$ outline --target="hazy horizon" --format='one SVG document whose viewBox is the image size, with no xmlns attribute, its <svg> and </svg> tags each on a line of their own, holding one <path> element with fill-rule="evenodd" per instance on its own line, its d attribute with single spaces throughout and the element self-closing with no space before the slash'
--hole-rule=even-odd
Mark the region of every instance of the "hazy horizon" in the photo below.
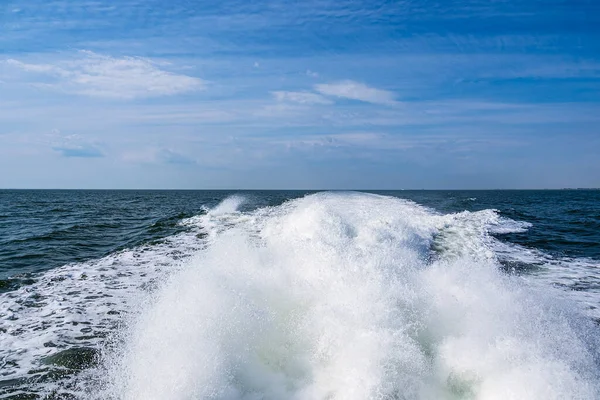
<svg viewBox="0 0 600 400">
<path fill-rule="evenodd" d="M 470 191 L 580 191 L 591 191 L 600 190 L 600 187 L 575 187 L 553 188 L 480 188 L 476 189 L 462 188 L 392 188 L 388 189 L 374 188 L 340 188 L 336 189 L 328 188 L 282 188 L 278 189 L 266 188 L 58 188 L 29 188 L 25 187 L 19 188 L 9 188 L 0 188 L 0 191 L 102 191 L 197 191 L 201 192 L 205 191 L 228 192 L 259 192 L 263 191 L 270 192 L 325 192 L 329 191 L 334 192 L 370 192 L 433 191 L 467 192 Z"/>
</svg>

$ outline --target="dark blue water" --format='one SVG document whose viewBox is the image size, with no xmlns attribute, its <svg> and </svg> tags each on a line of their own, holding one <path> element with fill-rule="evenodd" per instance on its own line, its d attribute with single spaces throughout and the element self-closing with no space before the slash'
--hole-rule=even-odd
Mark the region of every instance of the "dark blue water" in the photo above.
<svg viewBox="0 0 600 400">
<path fill-rule="evenodd" d="M 213 207 L 228 196 L 239 192 L 249 199 L 243 207 L 249 209 L 280 204 L 284 201 L 311 193 L 306 191 L 108 191 L 66 190 L 0 190 L 0 279 L 22 274 L 40 272 L 62 265 L 101 257 L 121 249 L 153 242 L 186 229 L 178 223 L 183 219 L 202 213 L 205 207 Z M 377 193 L 409 199 L 444 213 L 497 209 L 502 215 L 514 220 L 530 222 L 533 226 L 525 232 L 506 234 L 503 239 L 516 244 L 545 251 L 557 256 L 600 258 L 600 190 L 540 191 L 386 191 Z"/>
<path fill-rule="evenodd" d="M 0 190 L 0 279 L 5 279 L 12 276 L 45 271 L 62 265 L 98 258 L 119 250 L 145 243 L 150 243 L 185 230 L 179 223 L 182 219 L 201 214 L 206 207 L 213 207 L 236 191 L 121 191 L 81 190 Z M 287 199 L 302 195 L 306 192 L 248 192 L 249 207 L 255 208 L 280 203 Z"/>
<path fill-rule="evenodd" d="M 204 215 L 230 196 L 240 196 L 245 199 L 238 211 L 242 213 L 280 205 L 288 200 L 302 197 L 310 193 L 305 191 L 136 191 L 0 190 L 0 294 L 5 307 L 0 310 L 0 335 L 4 335 L 4 359 L 0 359 L 0 398 L 72 398 L 66 392 L 77 392 L 61 379 L 79 374 L 83 364 L 92 364 L 107 335 L 119 326 L 119 314 L 128 312 L 125 305 L 118 302 L 121 293 L 154 287 L 162 272 L 203 248 L 206 229 L 185 221 Z M 497 210 L 499 217 L 527 228 L 488 233 L 498 241 L 493 250 L 506 275 L 530 276 L 534 280 L 560 288 L 566 293 L 579 293 L 574 297 L 591 318 L 599 318 L 600 297 L 600 190 L 562 190 L 558 191 L 385 191 L 378 194 L 411 200 L 440 214 Z M 21 347 L 37 342 L 31 332 L 37 330 L 48 339 L 40 340 L 39 349 Z M 50 381 L 63 388 L 50 395 L 39 392 Z M 46 309 L 47 320 L 27 309 Z M 88 283 L 91 278 L 103 283 L 96 288 Z M 103 296 L 110 300 L 100 304 L 95 300 Z M 27 372 L 22 365 L 39 365 Z M 57 354 L 63 357 L 58 361 L 48 358 Z M 97 309 L 86 310 L 91 301 Z M 77 329 L 63 322 L 72 320 Z M 126 278 L 138 274 L 139 281 Z M 145 272 L 149 265 L 157 271 Z"/>
</svg>

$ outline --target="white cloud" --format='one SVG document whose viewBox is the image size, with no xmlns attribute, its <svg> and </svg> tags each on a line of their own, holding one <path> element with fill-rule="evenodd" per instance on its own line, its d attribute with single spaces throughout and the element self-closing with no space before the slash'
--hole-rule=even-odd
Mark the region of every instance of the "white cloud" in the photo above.
<svg viewBox="0 0 600 400">
<path fill-rule="evenodd" d="M 59 130 L 55 129 L 49 133 L 44 135 L 45 136 L 42 142 L 48 142 L 53 150 L 60 153 L 64 157 L 74 157 L 89 158 L 104 157 L 104 154 L 100 148 L 99 144 L 91 138 L 87 138 L 78 134 L 62 134 Z"/>
<path fill-rule="evenodd" d="M 41 133 L 36 130 L 30 131 L 24 130 L 4 133 L 3 138 L 3 145 L 17 144 L 22 150 L 22 151 L 31 155 L 38 155 L 46 153 L 51 150 L 65 157 L 92 158 L 99 158 L 105 156 L 105 144 L 94 137 L 88 134 L 83 135 L 79 134 L 65 134 L 56 128 L 50 131 Z"/>
<path fill-rule="evenodd" d="M 51 64 L 29 64 L 16 60 L 10 59 L 5 62 L 10 66 L 16 67 L 25 72 L 41 74 L 53 80 L 49 83 L 45 82 L 37 82 L 37 86 L 77 94 L 97 97 L 120 98 L 127 99 L 173 95 L 203 88 L 203 81 L 197 78 L 166 71 L 163 67 L 168 64 L 156 62 L 145 58 L 133 57 L 116 58 L 97 54 L 89 51 L 80 51 L 77 59 Z"/>
<path fill-rule="evenodd" d="M 303 104 L 332 104 L 332 101 L 318 94 L 309 92 L 278 91 L 271 92 L 278 101 L 283 102 L 291 102 Z"/>
<path fill-rule="evenodd" d="M 396 103 L 395 96 L 392 92 L 371 87 L 361 83 L 349 80 L 348 80 L 326 84 L 319 84 L 315 85 L 316 91 L 324 95 L 355 100 L 377 104 L 392 105 Z"/>
<path fill-rule="evenodd" d="M 128 151 L 121 154 L 121 158 L 124 162 L 143 164 L 166 164 L 185 165 L 196 164 L 196 160 L 170 148 L 158 147 L 146 147 Z"/>
<path fill-rule="evenodd" d="M 346 133 L 333 134 L 329 136 L 340 143 L 351 145 L 368 145 L 370 146 L 378 144 L 384 141 L 388 138 L 388 135 L 380 133 L 366 132 L 350 132 Z"/>
<path fill-rule="evenodd" d="M 28 64 L 12 59 L 6 60 L 6 64 L 20 69 L 27 72 L 44 73 L 48 73 L 55 74 L 61 72 L 55 66 L 47 64 Z"/>
<path fill-rule="evenodd" d="M 416 142 L 401 135 L 392 135 L 384 133 L 372 132 L 348 132 L 344 133 L 339 133 L 323 135 L 309 135 L 288 140 L 282 140 L 275 143 L 282 144 L 289 148 L 350 148 L 367 150 L 381 150 L 388 149 L 401 150 L 415 147 L 420 144 L 424 144 L 417 141 L 420 140 L 427 144 L 427 140 L 418 139 Z"/>
</svg>

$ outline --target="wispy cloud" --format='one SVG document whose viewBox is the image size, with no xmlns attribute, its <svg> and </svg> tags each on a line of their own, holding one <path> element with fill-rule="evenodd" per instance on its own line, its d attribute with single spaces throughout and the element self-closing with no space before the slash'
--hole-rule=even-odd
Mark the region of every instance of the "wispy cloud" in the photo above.
<svg viewBox="0 0 600 400">
<path fill-rule="evenodd" d="M 94 147 L 75 147 L 71 148 L 63 147 L 53 147 L 53 150 L 58 151 L 63 157 L 72 158 L 70 157 L 91 158 L 104 157 L 104 154 L 98 149 Z"/>
<path fill-rule="evenodd" d="M 176 164 L 180 165 L 195 164 L 195 160 L 180 153 L 169 149 L 162 149 L 158 155 L 160 160 L 168 164 Z"/>
<path fill-rule="evenodd" d="M 416 137 L 409 135 L 394 135 L 382 132 L 346 132 L 344 133 L 335 133 L 323 135 L 308 135 L 301 137 L 273 141 L 274 144 L 284 145 L 287 149 L 330 148 L 351 148 L 359 152 L 365 150 L 403 150 L 418 147 L 428 147 L 448 140 L 438 136 Z"/>
<path fill-rule="evenodd" d="M 396 104 L 395 96 L 394 93 L 386 90 L 378 89 L 368 86 L 365 84 L 349 80 L 345 80 L 337 82 L 325 84 L 319 84 L 315 85 L 316 91 L 324 95 L 361 101 L 370 103 L 388 105 Z"/>
<path fill-rule="evenodd" d="M 69 158 L 73 157 L 86 158 L 93 158 L 104 157 L 104 153 L 100 149 L 98 143 L 91 139 L 75 134 L 66 135 L 55 129 L 49 133 L 44 135 L 42 142 L 48 143 L 54 151 L 58 152 L 61 156 Z"/>
<path fill-rule="evenodd" d="M 98 97 L 129 99 L 172 95 L 202 89 L 204 83 L 201 79 L 164 70 L 165 65 L 145 58 L 135 57 L 116 58 L 98 54 L 88 51 L 80 51 L 77 58 L 52 64 L 29 64 L 13 59 L 6 60 L 6 64 L 31 74 L 40 74 L 51 82 L 32 81 L 37 86 L 75 94 Z"/>
<path fill-rule="evenodd" d="M 164 164 L 187 165 L 196 164 L 196 161 L 192 158 L 172 149 L 163 147 L 147 147 L 145 148 L 137 149 L 124 152 L 121 156 L 122 160 L 129 163 L 140 164 Z"/>
<path fill-rule="evenodd" d="M 291 102 L 303 104 L 331 104 L 334 102 L 329 99 L 316 93 L 309 92 L 277 91 L 272 92 L 275 99 L 281 102 Z"/>
<path fill-rule="evenodd" d="M 57 129 L 45 132 L 35 129 L 31 131 L 26 130 L 9 132 L 3 132 L 0 148 L 3 150 L 8 149 L 14 155 L 23 154 L 39 156 L 58 153 L 61 157 L 71 158 L 75 157 L 82 158 L 100 158 L 106 156 L 105 151 L 106 147 L 104 142 L 96 140 L 94 136 L 75 134 L 65 134 Z"/>
<path fill-rule="evenodd" d="M 13 66 L 19 68 L 24 71 L 29 72 L 41 73 L 56 74 L 60 75 L 61 69 L 57 69 L 55 66 L 47 64 L 29 64 L 21 62 L 17 60 L 9 59 L 5 61 L 9 66 Z"/>
<path fill-rule="evenodd" d="M 300 137 L 274 141 L 274 143 L 286 146 L 288 148 L 340 148 L 344 147 L 371 148 L 379 148 L 385 145 L 389 145 L 389 136 L 384 133 L 372 132 L 350 132 L 346 133 L 338 133 L 322 135 L 307 135 Z"/>
</svg>

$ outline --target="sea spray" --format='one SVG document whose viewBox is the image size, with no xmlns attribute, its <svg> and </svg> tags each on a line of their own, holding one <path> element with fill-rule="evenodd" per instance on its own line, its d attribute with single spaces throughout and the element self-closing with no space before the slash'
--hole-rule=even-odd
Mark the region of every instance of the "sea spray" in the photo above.
<svg viewBox="0 0 600 400">
<path fill-rule="evenodd" d="M 489 230 L 503 223 L 490 212 L 440 215 L 406 200 L 356 193 L 324 193 L 310 196 L 244 215 L 225 205 L 195 221 L 218 233 L 211 236 L 210 245 L 166 281 L 131 324 L 121 347 L 111 356 L 104 391 L 97 393 L 101 398 L 130 399 L 468 399 L 591 399 L 599 397 L 598 330 L 569 304 L 557 299 L 552 289 L 542 291 L 527 284 L 522 279 L 502 273 L 490 247 Z"/>
</svg>

